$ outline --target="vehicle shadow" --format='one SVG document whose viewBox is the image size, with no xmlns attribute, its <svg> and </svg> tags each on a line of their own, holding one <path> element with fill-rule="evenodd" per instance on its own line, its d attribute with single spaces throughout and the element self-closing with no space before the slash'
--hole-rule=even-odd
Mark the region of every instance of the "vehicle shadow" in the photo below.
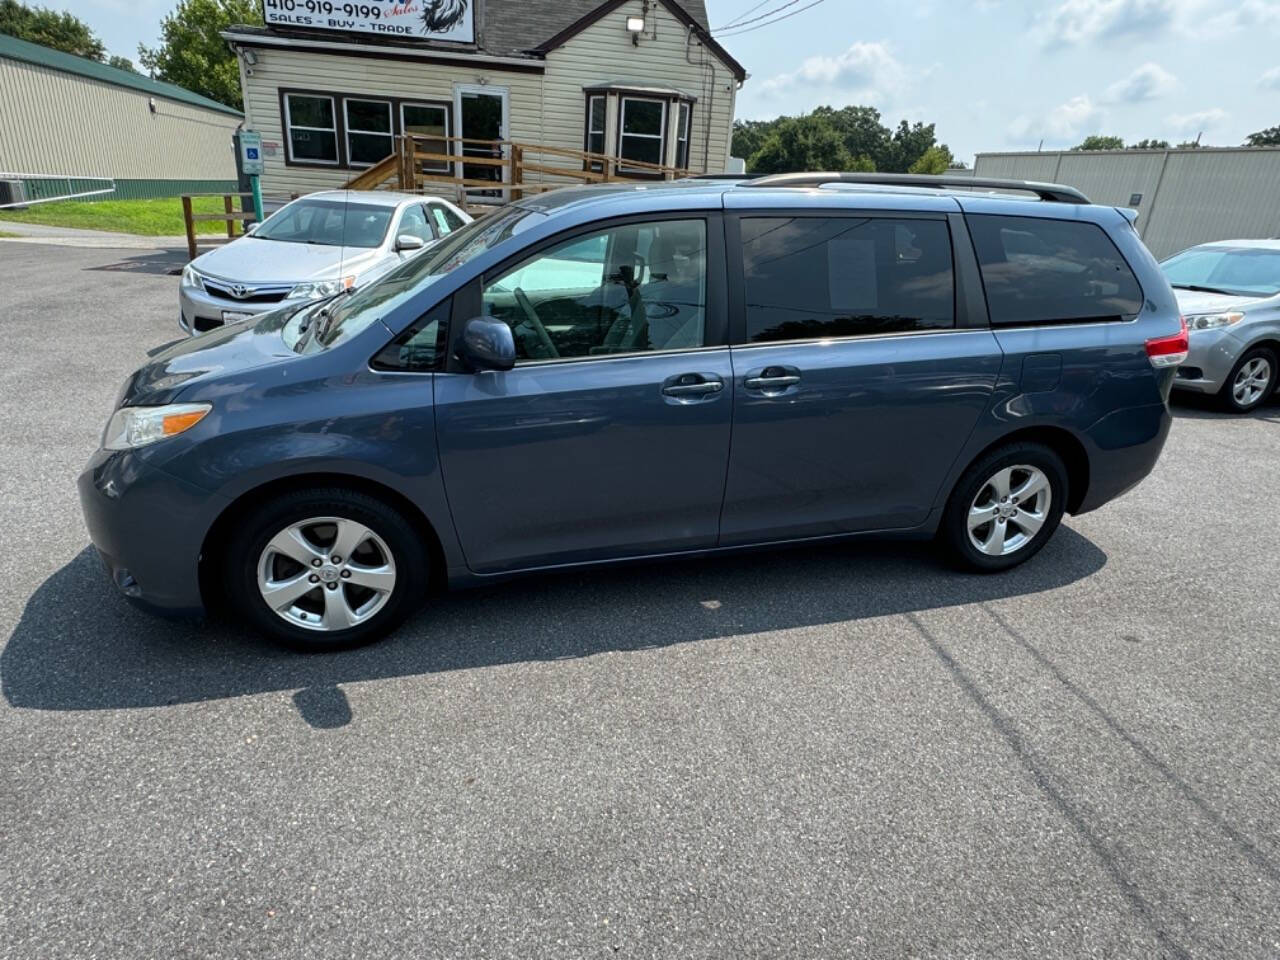
<svg viewBox="0 0 1280 960">
<path fill-rule="evenodd" d="M 684 560 L 530 577 L 438 597 L 385 642 L 354 651 L 306 657 L 271 647 L 234 623 L 169 621 L 135 609 L 114 593 L 89 547 L 49 578 L 32 595 L 0 658 L 0 682 L 6 700 L 15 707 L 63 711 L 165 706 L 281 690 L 301 690 L 294 703 L 312 726 L 340 726 L 350 720 L 350 709 L 336 684 L 531 661 L 553 661 L 615 651 L 636 651 L 729 636 L 885 616 L 1038 593 L 1069 585 L 1103 568 L 1107 556 L 1090 541 L 1064 525 L 1036 559 L 996 577 L 965 574 L 941 566 L 929 544 L 837 544 L 702 560 Z"/>
<path fill-rule="evenodd" d="M 1280 422 L 1280 394 L 1274 395 L 1251 412 L 1244 414 L 1229 412 L 1222 407 L 1217 398 L 1183 391 L 1174 393 L 1171 404 L 1171 409 L 1176 418 L 1218 420 L 1260 420 L 1268 422 Z"/>
</svg>

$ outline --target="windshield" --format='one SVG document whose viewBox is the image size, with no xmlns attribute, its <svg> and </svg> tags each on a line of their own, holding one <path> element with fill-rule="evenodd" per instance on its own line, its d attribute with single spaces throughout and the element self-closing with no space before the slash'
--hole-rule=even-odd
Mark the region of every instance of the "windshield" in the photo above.
<svg viewBox="0 0 1280 960">
<path fill-rule="evenodd" d="M 328 312 L 310 325 L 294 348 L 304 354 L 326 348 L 349 339 L 411 299 L 441 276 L 482 254 L 546 218 L 545 214 L 515 205 L 510 205 L 471 223 L 449 235 L 427 251 L 407 261 L 376 282 L 334 304 Z"/>
<path fill-rule="evenodd" d="M 379 246 L 385 237 L 395 208 L 336 200 L 302 199 L 288 205 L 264 221 L 262 226 L 252 235 L 258 239 L 332 246 L 371 248 Z"/>
<path fill-rule="evenodd" d="M 1193 288 L 1236 295 L 1272 296 L 1280 292 L 1280 250 L 1220 247 L 1199 247 L 1181 253 L 1163 262 L 1161 266 L 1173 287 Z"/>
</svg>

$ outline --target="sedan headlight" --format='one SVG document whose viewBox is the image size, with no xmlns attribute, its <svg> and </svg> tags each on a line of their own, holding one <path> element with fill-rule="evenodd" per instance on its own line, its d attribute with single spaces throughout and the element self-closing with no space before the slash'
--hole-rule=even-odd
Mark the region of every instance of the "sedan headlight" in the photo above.
<svg viewBox="0 0 1280 960">
<path fill-rule="evenodd" d="M 351 287 L 355 281 L 354 275 L 339 279 L 298 284 L 290 292 L 287 299 L 315 300 L 333 296 Z"/>
<path fill-rule="evenodd" d="M 200 274 L 189 264 L 183 268 L 181 276 L 181 285 L 184 288 L 197 289 L 203 289 L 202 278 Z"/>
<path fill-rule="evenodd" d="M 199 423 L 211 410 L 211 405 L 206 403 L 153 406 L 123 407 L 116 411 L 107 425 L 102 442 L 104 448 L 110 450 L 123 450 L 141 447 L 184 432 Z"/>
<path fill-rule="evenodd" d="M 1227 313 L 1217 313 L 1186 315 L 1185 320 L 1189 331 L 1194 331 L 1212 329 L 1230 326 L 1240 322 L 1244 317 L 1243 313 L 1229 312 Z"/>
</svg>

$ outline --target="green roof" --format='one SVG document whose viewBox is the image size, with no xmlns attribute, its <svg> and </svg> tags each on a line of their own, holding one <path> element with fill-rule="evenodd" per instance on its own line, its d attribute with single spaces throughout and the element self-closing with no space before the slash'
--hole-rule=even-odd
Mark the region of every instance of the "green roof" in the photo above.
<svg viewBox="0 0 1280 960">
<path fill-rule="evenodd" d="M 152 95 L 240 117 L 243 113 L 233 108 L 175 85 L 156 80 L 102 63 L 62 52 L 0 33 L 0 57 L 26 62 L 117 86 L 130 88 Z"/>
</svg>

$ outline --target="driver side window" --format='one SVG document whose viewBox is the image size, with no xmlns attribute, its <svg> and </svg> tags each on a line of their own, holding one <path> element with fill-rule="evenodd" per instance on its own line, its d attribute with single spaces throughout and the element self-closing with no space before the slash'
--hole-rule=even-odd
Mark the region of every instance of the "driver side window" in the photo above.
<svg viewBox="0 0 1280 960">
<path fill-rule="evenodd" d="M 483 293 L 484 314 L 511 325 L 517 348 L 517 363 L 695 348 L 704 344 L 706 308 L 706 226 L 703 220 L 674 220 L 621 226 L 570 240 L 540 253 L 485 285 Z"/>
</svg>

